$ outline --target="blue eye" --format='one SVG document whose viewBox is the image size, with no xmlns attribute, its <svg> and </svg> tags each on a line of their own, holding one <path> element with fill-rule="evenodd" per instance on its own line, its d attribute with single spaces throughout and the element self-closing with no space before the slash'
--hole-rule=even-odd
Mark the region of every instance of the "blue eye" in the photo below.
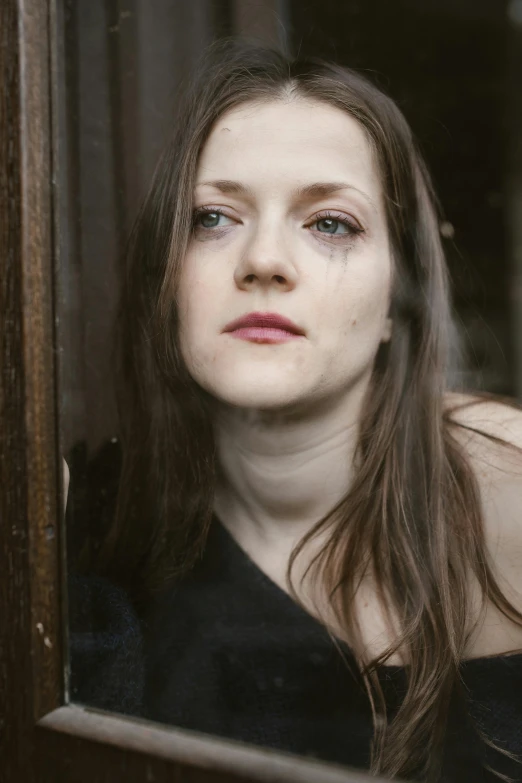
<svg viewBox="0 0 522 783">
<path fill-rule="evenodd" d="M 218 228 L 228 225 L 234 222 L 233 220 L 219 211 L 211 209 L 207 210 L 196 211 L 193 222 L 195 228 L 211 229 Z"/>
<path fill-rule="evenodd" d="M 332 234 L 345 234 L 350 232 L 350 230 L 344 222 L 336 219 L 325 217 L 316 221 L 317 230 L 321 233 Z"/>
<path fill-rule="evenodd" d="M 198 221 L 200 225 L 206 228 L 211 228 L 216 227 L 219 223 L 220 214 L 216 212 L 209 212 L 198 215 Z"/>
</svg>

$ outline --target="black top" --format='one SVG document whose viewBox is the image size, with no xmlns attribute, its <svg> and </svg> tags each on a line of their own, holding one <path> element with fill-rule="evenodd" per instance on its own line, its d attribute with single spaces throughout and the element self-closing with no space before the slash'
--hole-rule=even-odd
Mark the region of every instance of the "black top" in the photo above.
<svg viewBox="0 0 522 783">
<path fill-rule="evenodd" d="M 368 768 L 372 722 L 369 702 L 349 648 L 342 644 L 343 658 L 323 627 L 259 569 L 215 517 L 204 557 L 188 578 L 156 600 L 141 628 L 122 592 L 100 580 L 75 579 L 72 585 L 74 603 L 84 605 L 75 618 L 76 633 L 72 634 L 72 699 L 178 726 L 362 768 Z M 492 738 L 511 751 L 522 754 L 522 654 L 468 660 L 463 665 L 464 680 L 469 691 L 469 702 L 464 706 L 457 700 L 452 708 L 446 746 L 444 782 L 469 783 L 499 780 L 483 769 L 484 762 L 522 782 L 522 767 L 480 743 L 466 715 L 472 715 Z M 379 674 L 391 715 L 398 708 L 405 689 L 405 668 L 385 666 Z M 97 614 L 98 634 L 79 628 L 79 619 L 89 603 L 88 611 Z"/>
</svg>

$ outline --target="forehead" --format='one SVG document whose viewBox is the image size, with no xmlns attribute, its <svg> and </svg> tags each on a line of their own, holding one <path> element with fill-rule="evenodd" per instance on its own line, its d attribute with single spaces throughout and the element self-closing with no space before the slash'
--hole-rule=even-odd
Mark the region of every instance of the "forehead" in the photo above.
<svg viewBox="0 0 522 783">
<path fill-rule="evenodd" d="M 248 103 L 227 112 L 216 122 L 200 156 L 198 174 L 205 177 L 209 175 L 229 179 L 244 179 L 246 175 L 255 179 L 285 182 L 290 178 L 292 182 L 313 179 L 320 181 L 349 177 L 352 184 L 369 190 L 375 198 L 381 190 L 380 178 L 372 148 L 365 131 L 358 121 L 342 110 L 324 102 L 299 98 L 288 100 L 276 100 L 264 103 Z"/>
</svg>

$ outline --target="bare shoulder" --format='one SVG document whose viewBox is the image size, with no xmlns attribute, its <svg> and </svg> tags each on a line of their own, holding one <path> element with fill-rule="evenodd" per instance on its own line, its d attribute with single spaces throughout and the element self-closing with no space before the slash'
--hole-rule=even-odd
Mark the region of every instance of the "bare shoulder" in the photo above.
<svg viewBox="0 0 522 783">
<path fill-rule="evenodd" d="M 451 429 L 454 436 L 468 456 L 470 465 L 476 476 L 480 490 L 486 543 L 494 564 L 496 573 L 510 597 L 522 610 L 522 411 L 503 403 L 472 396 L 451 394 L 444 401 L 451 413 L 450 419 L 454 424 Z"/>
<path fill-rule="evenodd" d="M 449 419 L 452 424 L 451 432 L 469 456 L 480 480 L 501 481 L 517 478 L 522 479 L 522 410 L 518 408 L 493 399 L 486 399 L 469 394 L 448 393 L 445 397 L 444 406 L 449 415 Z"/>
</svg>

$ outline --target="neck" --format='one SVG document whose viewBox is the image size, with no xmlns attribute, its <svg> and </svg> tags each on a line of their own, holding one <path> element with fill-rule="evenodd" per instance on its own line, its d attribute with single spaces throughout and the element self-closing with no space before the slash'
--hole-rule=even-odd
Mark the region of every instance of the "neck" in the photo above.
<svg viewBox="0 0 522 783">
<path fill-rule="evenodd" d="M 358 436 L 358 428 L 364 394 L 359 391 L 336 401 L 330 400 L 312 413 L 303 414 L 220 407 L 215 418 L 215 432 L 219 467 L 214 510 L 223 523 L 240 542 L 247 540 L 269 548 L 290 550 L 348 491 L 352 481 L 354 457 Z"/>
</svg>

